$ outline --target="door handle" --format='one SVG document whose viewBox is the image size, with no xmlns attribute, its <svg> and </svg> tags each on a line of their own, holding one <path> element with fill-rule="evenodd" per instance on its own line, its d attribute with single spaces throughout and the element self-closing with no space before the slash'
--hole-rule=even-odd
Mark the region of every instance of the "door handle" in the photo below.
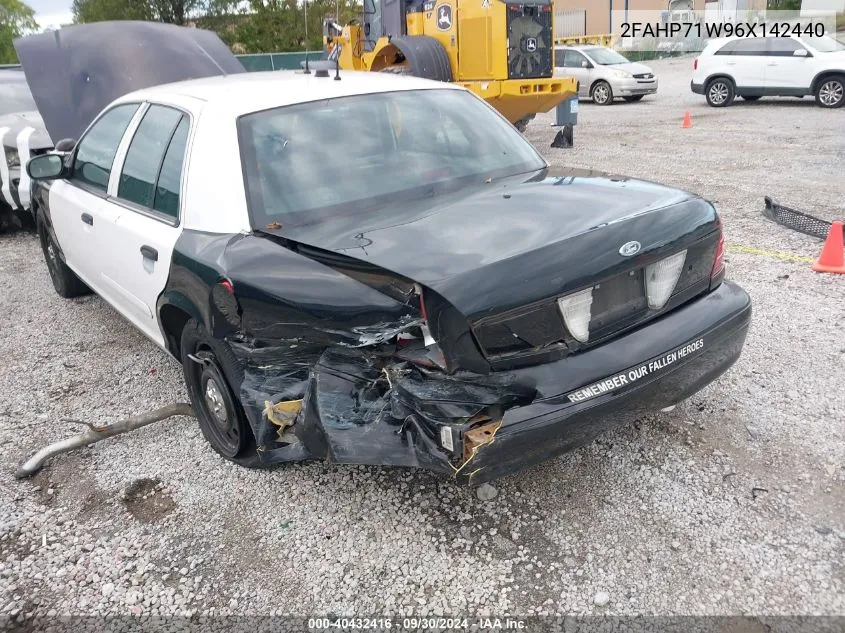
<svg viewBox="0 0 845 633">
<path fill-rule="evenodd" d="M 158 260 L 158 251 L 154 248 L 147 245 L 140 246 L 140 251 L 143 257 L 150 260 L 154 262 Z"/>
<path fill-rule="evenodd" d="M 86 213 L 82 213 L 81 216 L 81 220 L 86 224 L 93 226 L 93 218 L 90 214 Z"/>
</svg>

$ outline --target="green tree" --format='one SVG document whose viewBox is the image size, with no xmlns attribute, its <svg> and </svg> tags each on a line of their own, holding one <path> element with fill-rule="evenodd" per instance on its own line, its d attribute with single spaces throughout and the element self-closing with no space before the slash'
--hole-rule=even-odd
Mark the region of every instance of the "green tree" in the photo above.
<svg viewBox="0 0 845 633">
<path fill-rule="evenodd" d="M 13 45 L 13 40 L 27 33 L 38 28 L 34 16 L 34 10 L 21 0 L 0 0 L 0 64 L 9 64 L 17 62 L 17 58 Z"/>
<path fill-rule="evenodd" d="M 353 19 L 361 19 L 362 7 L 360 0 L 307 0 L 307 8 L 304 0 L 250 0 L 245 3 L 238 0 L 211 0 L 208 15 L 199 22 L 201 26 L 213 30 L 237 53 L 254 53 L 300 51 L 306 49 L 306 11 L 307 15 L 307 48 L 312 51 L 322 51 L 322 25 L 325 17 L 332 16 L 342 25 Z"/>
<path fill-rule="evenodd" d="M 112 20 L 148 20 L 183 25 L 194 15 L 204 13 L 209 0 L 73 0 L 72 10 L 75 23 L 85 23 Z"/>
</svg>

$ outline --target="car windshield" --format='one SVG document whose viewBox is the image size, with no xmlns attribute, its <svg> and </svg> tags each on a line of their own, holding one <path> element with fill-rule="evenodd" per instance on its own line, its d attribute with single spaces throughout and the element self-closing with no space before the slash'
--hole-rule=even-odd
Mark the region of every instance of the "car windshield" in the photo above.
<svg viewBox="0 0 845 633">
<path fill-rule="evenodd" d="M 833 52 L 845 50 L 845 44 L 828 36 L 816 37 L 802 36 L 800 40 L 819 52 Z"/>
<path fill-rule="evenodd" d="M 598 47 L 599 48 L 586 49 L 585 51 L 594 62 L 600 65 L 615 65 L 629 63 L 629 60 L 622 55 L 608 48 Z"/>
<path fill-rule="evenodd" d="M 4 115 L 18 112 L 33 111 L 37 109 L 28 86 L 22 75 L 15 71 L 6 71 L 0 70 L 0 115 Z M 8 73 L 7 77 L 1 73 Z"/>
<path fill-rule="evenodd" d="M 353 96 L 287 106 L 242 116 L 239 121 L 239 140 L 253 228 L 259 229 L 273 223 L 302 224 L 341 213 L 388 209 L 397 201 L 427 197 L 483 184 L 487 181 L 544 169 L 548 164 L 520 134 L 485 103 L 466 91 L 450 89 L 428 89 Z"/>
</svg>

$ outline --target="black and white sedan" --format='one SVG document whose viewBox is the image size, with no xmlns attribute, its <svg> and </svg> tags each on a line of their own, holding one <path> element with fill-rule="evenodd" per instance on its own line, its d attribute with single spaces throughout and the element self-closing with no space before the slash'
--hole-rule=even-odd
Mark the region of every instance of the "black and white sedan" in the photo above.
<svg viewBox="0 0 845 633">
<path fill-rule="evenodd" d="M 42 154 L 54 147 L 38 111 L 23 72 L 14 68 L 0 68 L 0 231 L 31 226 L 30 203 L 30 181 L 23 167 L 32 155 Z"/>
<path fill-rule="evenodd" d="M 55 290 L 65 298 L 93 290 L 180 363 L 201 429 L 213 448 L 226 458 L 247 466 L 314 459 L 337 462 L 423 467 L 478 484 L 585 443 L 610 426 L 677 404 L 717 378 L 740 356 L 750 319 L 750 297 L 724 278 L 724 244 L 719 217 L 710 202 L 681 191 L 630 179 L 577 177 L 555 172 L 513 127 L 485 103 L 457 86 L 383 74 L 240 73 L 152 87 L 124 95 L 106 106 L 65 158 L 50 154 L 30 161 L 39 233 Z"/>
</svg>

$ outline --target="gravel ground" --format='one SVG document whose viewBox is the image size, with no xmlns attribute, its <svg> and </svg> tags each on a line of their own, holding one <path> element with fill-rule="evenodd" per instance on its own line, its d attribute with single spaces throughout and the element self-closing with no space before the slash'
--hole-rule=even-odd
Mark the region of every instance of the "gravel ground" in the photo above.
<svg viewBox="0 0 845 633">
<path fill-rule="evenodd" d="M 257 472 L 237 468 L 214 455 L 191 419 L 173 419 L 56 459 L 31 481 L 13 480 L 17 463 L 41 446 L 78 430 L 66 418 L 105 422 L 186 398 L 179 368 L 95 296 L 66 302 L 54 294 L 36 239 L 28 234 L 0 237 L 0 385 L 0 615 L 125 614 L 403 613 L 408 614 L 845 614 L 845 406 L 842 384 L 845 373 L 845 278 L 815 274 L 792 255 L 816 257 L 819 242 L 761 219 L 764 194 L 831 220 L 845 211 L 845 111 L 822 111 L 808 99 L 765 100 L 716 111 L 688 91 L 691 60 L 653 62 L 662 82 L 660 95 L 637 104 L 583 105 L 574 150 L 549 150 L 551 116 L 537 117 L 527 134 L 553 163 L 656 180 L 700 193 L 716 202 L 726 223 L 729 275 L 752 294 L 756 312 L 743 357 L 727 375 L 670 413 L 651 416 L 604 436 L 585 448 L 494 483 L 499 495 L 492 501 L 426 473 L 366 467 L 330 467 L 317 463 Z M 692 113 L 693 129 L 680 129 L 685 109 Z"/>
</svg>

